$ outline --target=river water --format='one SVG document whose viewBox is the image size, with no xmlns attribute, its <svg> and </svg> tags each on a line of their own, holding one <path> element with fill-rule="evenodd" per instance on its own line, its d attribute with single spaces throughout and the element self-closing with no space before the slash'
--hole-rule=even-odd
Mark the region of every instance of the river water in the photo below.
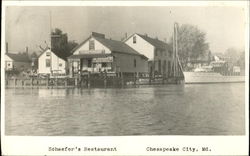
<svg viewBox="0 0 250 156">
<path fill-rule="evenodd" d="M 168 85 L 160 86 L 142 86 L 135 88 L 125 88 L 121 89 L 117 88 L 99 89 L 79 89 L 75 88 L 61 89 L 5 89 L 5 131 L 6 135 L 52 136 L 94 136 L 147 135 L 241 135 L 245 134 L 245 97 L 244 93 L 245 83 L 239 83 L 229 84 L 223 84 Z"/>
</svg>

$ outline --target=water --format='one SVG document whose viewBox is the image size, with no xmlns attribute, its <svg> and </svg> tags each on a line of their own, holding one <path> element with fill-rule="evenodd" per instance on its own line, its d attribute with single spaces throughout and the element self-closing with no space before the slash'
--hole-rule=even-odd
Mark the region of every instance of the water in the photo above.
<svg viewBox="0 0 250 156">
<path fill-rule="evenodd" d="M 244 83 L 239 83 L 235 84 L 223 84 L 179 85 L 151 86 L 141 86 L 137 88 L 113 89 L 14 89 L 5 89 L 6 96 L 5 113 L 6 120 L 5 130 L 6 135 L 52 136 L 90 136 L 94 135 L 98 136 L 137 135 L 241 135 L 245 134 L 245 124 Z"/>
</svg>

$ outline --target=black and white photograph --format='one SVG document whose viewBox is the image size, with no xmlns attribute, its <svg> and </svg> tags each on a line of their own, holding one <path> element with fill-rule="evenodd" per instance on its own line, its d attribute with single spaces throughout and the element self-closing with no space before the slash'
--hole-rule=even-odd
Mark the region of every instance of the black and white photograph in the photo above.
<svg viewBox="0 0 250 156">
<path fill-rule="evenodd" d="M 244 1 L 238 5 L 224 5 L 179 6 L 121 5 L 115 6 L 98 4 L 100 5 L 61 5 L 5 5 L 4 10 L 4 17 L 2 21 L 4 35 L 2 35 L 1 62 L 2 81 L 1 88 L 4 98 L 1 102 L 2 118 L 2 136 L 51 137 L 127 137 L 160 136 L 244 136 L 248 134 L 247 130 L 248 86 L 248 57 L 249 49 L 247 33 L 249 24 L 246 7 Z M 155 150 L 151 147 L 146 150 Z"/>
</svg>

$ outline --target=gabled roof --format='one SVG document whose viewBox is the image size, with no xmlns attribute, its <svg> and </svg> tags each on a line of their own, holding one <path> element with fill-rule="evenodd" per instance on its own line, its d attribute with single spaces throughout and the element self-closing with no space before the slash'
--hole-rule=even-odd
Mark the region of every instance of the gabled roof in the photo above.
<svg viewBox="0 0 250 156">
<path fill-rule="evenodd" d="M 8 56 L 15 61 L 20 62 L 31 62 L 31 61 L 28 56 L 27 54 L 18 54 L 10 53 L 6 53 L 7 57 Z"/>
<path fill-rule="evenodd" d="M 120 41 L 119 41 L 108 39 L 96 37 L 94 37 L 94 38 L 105 46 L 113 52 L 119 52 L 124 53 L 137 55 L 141 55 L 141 54 L 126 44 Z"/>
<path fill-rule="evenodd" d="M 101 36 L 100 37 L 96 35 L 92 35 L 90 36 L 76 47 L 71 51 L 72 54 L 79 48 L 84 44 L 92 37 L 108 48 L 111 52 L 125 53 L 129 54 L 136 55 L 144 56 L 146 59 L 146 57 L 135 50 L 126 44 L 124 42 L 115 40 L 107 39 L 105 37 Z"/>
<path fill-rule="evenodd" d="M 67 59 L 68 58 L 61 55 L 58 53 L 53 52 L 50 48 L 46 48 L 38 57 L 38 59 L 41 55 L 49 50 L 50 50 L 50 52 L 54 53 L 56 56 L 66 61 Z"/>
<path fill-rule="evenodd" d="M 155 39 L 150 37 L 146 35 L 143 35 L 138 33 L 134 33 L 134 34 L 127 38 L 124 42 L 125 42 L 129 39 L 136 34 L 142 38 L 150 44 L 156 48 L 161 49 L 171 49 L 170 45 L 158 39 Z"/>
<path fill-rule="evenodd" d="M 136 33 L 136 34 L 151 44 L 155 47 L 161 49 L 167 49 L 171 47 L 166 43 L 158 39 L 154 39 L 145 35 L 143 35 Z"/>
</svg>

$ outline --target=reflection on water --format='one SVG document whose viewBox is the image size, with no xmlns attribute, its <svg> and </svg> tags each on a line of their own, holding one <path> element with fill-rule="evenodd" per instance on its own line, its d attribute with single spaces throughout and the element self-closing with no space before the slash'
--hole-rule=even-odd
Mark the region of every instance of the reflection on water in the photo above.
<svg viewBox="0 0 250 156">
<path fill-rule="evenodd" d="M 6 135 L 35 135 L 44 136 L 51 135 L 68 136 L 79 135 L 83 136 L 92 135 L 187 135 L 244 135 L 244 83 L 241 84 L 213 84 L 191 85 L 141 86 L 137 88 L 113 89 L 79 89 L 75 88 L 67 89 L 6 89 L 6 100 L 5 104 L 6 122 Z"/>
</svg>

